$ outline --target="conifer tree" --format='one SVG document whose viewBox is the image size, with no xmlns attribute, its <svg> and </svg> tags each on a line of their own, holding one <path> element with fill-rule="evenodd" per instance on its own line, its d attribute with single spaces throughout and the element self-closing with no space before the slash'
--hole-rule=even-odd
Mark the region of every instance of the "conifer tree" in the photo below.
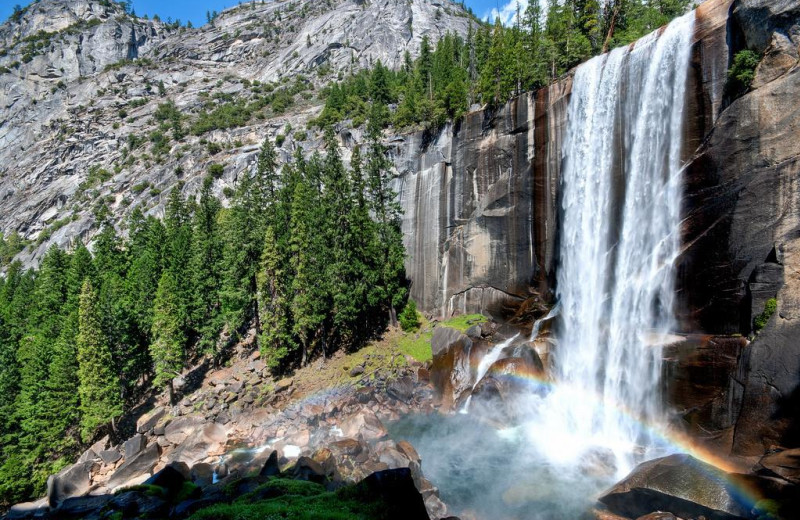
<svg viewBox="0 0 800 520">
<path fill-rule="evenodd" d="M 290 239 L 292 264 L 294 276 L 292 283 L 293 298 L 291 305 L 293 320 L 293 333 L 297 336 L 301 349 L 301 366 L 306 364 L 312 347 L 325 318 L 324 283 L 321 279 L 323 275 L 318 264 L 318 253 L 315 249 L 314 233 L 316 232 L 314 214 L 314 208 L 318 207 L 317 192 L 306 174 L 296 186 L 293 198 L 290 229 L 292 234 Z"/>
<path fill-rule="evenodd" d="M 219 318 L 220 312 L 219 292 L 221 252 L 222 244 L 218 226 L 218 217 L 222 206 L 211 192 L 213 178 L 207 177 L 203 183 L 198 206 L 193 219 L 193 233 L 192 254 L 189 267 L 191 288 L 190 309 L 190 320 L 199 337 L 198 346 L 199 350 L 209 352 L 213 351 L 221 325 Z"/>
<path fill-rule="evenodd" d="M 401 209 L 396 200 L 396 194 L 391 186 L 391 164 L 386 155 L 386 150 L 381 141 L 381 133 L 382 123 L 379 112 L 373 110 L 368 129 L 368 143 L 369 147 L 366 164 L 367 189 L 370 197 L 371 209 L 375 219 L 377 245 L 376 250 L 379 285 L 375 288 L 381 293 L 376 297 L 384 303 L 389 314 L 390 323 L 397 326 L 397 317 L 396 308 L 405 300 L 405 250 L 403 245 L 400 219 Z"/>
<path fill-rule="evenodd" d="M 79 309 L 79 323 L 77 341 L 78 372 L 81 421 L 81 439 L 87 443 L 94 435 L 98 427 L 111 424 L 113 429 L 113 421 L 122 414 L 122 403 L 119 380 L 114 370 L 110 347 L 107 339 L 103 332 L 99 312 L 98 297 L 93 288 L 91 281 L 85 280 L 81 291 Z"/>
<path fill-rule="evenodd" d="M 287 357 L 293 350 L 289 309 L 289 300 L 284 282 L 285 278 L 283 271 L 284 262 L 279 252 L 277 241 L 273 227 L 269 225 L 264 240 L 264 246 L 258 280 L 259 310 L 261 314 L 260 320 L 262 328 L 259 341 L 262 356 L 269 367 L 273 369 L 279 368 Z"/>
<path fill-rule="evenodd" d="M 186 319 L 185 310 L 179 298 L 179 290 L 176 279 L 169 270 L 165 270 L 159 282 L 154 305 L 153 328 L 152 332 L 153 342 L 150 347 L 150 352 L 153 362 L 155 375 L 153 384 L 160 387 L 166 387 L 169 393 L 170 403 L 174 402 L 174 390 L 172 384 L 173 378 L 177 376 L 183 368 L 185 357 L 185 349 L 186 337 L 184 331 Z"/>
</svg>

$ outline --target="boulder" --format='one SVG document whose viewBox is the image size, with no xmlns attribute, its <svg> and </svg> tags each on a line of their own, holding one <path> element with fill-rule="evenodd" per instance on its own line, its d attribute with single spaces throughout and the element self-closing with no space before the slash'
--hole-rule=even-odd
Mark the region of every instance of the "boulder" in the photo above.
<svg viewBox="0 0 800 520">
<path fill-rule="evenodd" d="M 499 360 L 492 364 L 484 377 L 477 383 L 472 392 L 471 409 L 480 409 L 486 417 L 499 422 L 504 423 L 515 418 L 518 412 L 515 405 L 515 398 L 519 395 L 530 392 L 543 393 L 546 389 L 542 386 L 534 384 L 536 380 L 543 379 L 544 375 L 541 363 L 532 362 L 530 358 L 512 357 Z"/>
<path fill-rule="evenodd" d="M 99 453 L 103 450 L 107 448 L 109 443 L 109 436 L 107 435 L 95 443 L 88 449 L 79 457 L 78 462 L 83 462 L 95 460 L 99 457 Z"/>
<path fill-rule="evenodd" d="M 281 380 L 276 383 L 275 391 L 277 392 L 281 392 L 286 390 L 290 388 L 293 384 L 293 380 L 290 378 L 286 378 Z"/>
<path fill-rule="evenodd" d="M 389 396 L 394 398 L 407 404 L 412 401 L 415 388 L 414 382 L 412 378 L 408 376 L 393 379 L 387 383 L 386 391 Z"/>
<path fill-rule="evenodd" d="M 135 456 L 139 453 L 145 448 L 146 440 L 141 434 L 137 434 L 124 442 L 122 450 L 126 459 L 129 459 Z"/>
<path fill-rule="evenodd" d="M 137 432 L 142 434 L 151 431 L 167 413 L 167 409 L 164 407 L 157 407 L 140 417 L 137 421 Z"/>
<path fill-rule="evenodd" d="M 260 471 L 259 475 L 263 477 L 270 477 L 275 476 L 280 474 L 280 470 L 278 452 L 274 449 L 270 454 Z"/>
<path fill-rule="evenodd" d="M 61 503 L 56 512 L 57 518 L 63 519 L 70 518 L 84 518 L 92 513 L 96 513 L 104 507 L 111 501 L 113 497 L 109 495 L 100 495 L 98 496 L 87 496 L 67 498 Z"/>
<path fill-rule="evenodd" d="M 33 502 L 28 502 L 12 505 L 5 517 L 6 520 L 12 520 L 29 518 L 34 517 L 43 517 L 49 509 L 47 497 Z"/>
<path fill-rule="evenodd" d="M 296 480 L 302 480 L 314 482 L 322 484 L 326 479 L 326 472 L 322 465 L 311 458 L 302 456 L 297 459 L 295 465 L 287 472 Z"/>
<path fill-rule="evenodd" d="M 214 479 L 213 475 L 214 473 L 214 469 L 212 465 L 208 463 L 199 463 L 192 466 L 190 474 L 191 481 L 202 487 L 212 484 Z"/>
<path fill-rule="evenodd" d="M 544 373 L 544 365 L 533 344 L 526 342 L 524 343 L 518 343 L 505 348 L 501 353 L 500 358 L 519 358 L 523 360 L 527 370 L 533 374 L 540 374 Z"/>
<path fill-rule="evenodd" d="M 469 338 L 476 339 L 480 339 L 482 336 L 482 329 L 480 324 L 476 325 L 474 325 L 468 328 L 466 332 L 466 334 Z"/>
<path fill-rule="evenodd" d="M 360 436 L 366 440 L 377 440 L 385 437 L 388 433 L 385 427 L 375 414 L 369 411 L 363 411 L 346 419 L 339 425 L 345 437 L 356 438 Z"/>
<path fill-rule="evenodd" d="M 472 368 L 470 362 L 470 355 L 473 345 L 473 341 L 458 330 L 445 327 L 436 327 L 431 342 L 433 357 L 430 372 L 430 379 L 437 399 L 446 407 L 452 406 L 454 402 L 458 401 L 465 392 L 472 388 L 473 380 Z"/>
<path fill-rule="evenodd" d="M 430 520 L 423 498 L 417 490 L 412 479 L 411 472 L 408 468 L 400 468 L 381 471 L 371 474 L 357 485 L 357 489 L 367 497 L 374 500 L 380 500 L 385 506 L 386 518 L 390 520 Z"/>
<path fill-rule="evenodd" d="M 800 485 L 800 449 L 796 448 L 776 452 L 765 455 L 759 462 L 757 466 L 757 473 L 771 477 L 777 477 L 783 479 L 796 485 Z"/>
<path fill-rule="evenodd" d="M 170 422 L 165 429 L 164 435 L 169 442 L 176 445 L 182 444 L 186 439 L 190 435 L 200 428 L 200 424 L 202 423 L 202 419 L 195 417 L 180 417 Z"/>
<path fill-rule="evenodd" d="M 190 471 L 188 467 L 185 463 L 177 463 L 173 462 L 168 465 L 145 481 L 145 485 L 151 485 L 160 487 L 166 490 L 168 496 L 174 497 L 180 492 L 184 483 L 190 478 Z"/>
<path fill-rule="evenodd" d="M 132 480 L 144 476 L 150 476 L 160 457 L 160 450 L 158 444 L 151 444 L 142 451 L 132 458 L 127 460 L 116 470 L 107 483 L 107 487 L 113 490 L 118 487 L 126 484 Z"/>
<path fill-rule="evenodd" d="M 53 508 L 57 507 L 66 499 L 71 497 L 82 496 L 88 492 L 91 484 L 91 470 L 94 464 L 92 461 L 84 461 L 76 464 L 63 470 L 57 474 L 49 477 L 47 483 L 47 496 L 48 504 Z"/>
<path fill-rule="evenodd" d="M 411 461 L 421 464 L 421 458 L 416 450 L 409 442 L 405 441 L 400 441 L 396 443 L 396 448 L 401 452 Z"/>
<path fill-rule="evenodd" d="M 98 454 L 102 461 L 106 464 L 111 464 L 115 463 L 121 459 L 122 455 L 118 449 L 113 449 L 109 450 L 103 450 Z"/>
<path fill-rule="evenodd" d="M 737 520 L 750 518 L 750 508 L 738 493 L 731 475 L 687 455 L 679 454 L 653 460 L 639 465 L 633 472 L 602 495 L 599 499 L 613 513 L 632 518 L 636 518 L 658 511 L 671 513 L 681 518 L 696 518 L 700 516 L 716 520 Z"/>
</svg>

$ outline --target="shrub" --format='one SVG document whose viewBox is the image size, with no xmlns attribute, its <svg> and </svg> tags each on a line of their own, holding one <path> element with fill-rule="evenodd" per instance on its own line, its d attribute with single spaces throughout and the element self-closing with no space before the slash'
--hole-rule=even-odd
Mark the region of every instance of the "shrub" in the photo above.
<svg viewBox="0 0 800 520">
<path fill-rule="evenodd" d="M 208 171 L 211 176 L 216 179 L 221 178 L 224 172 L 224 168 L 223 165 L 216 163 L 209 165 Z"/>
<path fill-rule="evenodd" d="M 402 329 L 407 332 L 415 331 L 420 327 L 420 321 L 415 302 L 409 299 L 403 310 L 399 316 L 399 321 Z"/>
<path fill-rule="evenodd" d="M 218 143 L 213 142 L 209 142 L 207 146 L 208 151 L 210 155 L 216 155 L 216 154 L 221 152 L 222 148 L 221 147 Z"/>
<path fill-rule="evenodd" d="M 757 332 L 764 328 L 774 313 L 777 309 L 777 300 L 774 298 L 770 298 L 765 304 L 764 311 L 754 319 L 754 328 L 755 332 Z"/>
<path fill-rule="evenodd" d="M 749 50 L 743 50 L 735 54 L 733 62 L 728 72 L 728 77 L 726 87 L 729 96 L 734 99 L 744 95 L 749 89 L 755 77 L 755 71 L 761 60 L 761 56 L 756 52 Z"/>
</svg>

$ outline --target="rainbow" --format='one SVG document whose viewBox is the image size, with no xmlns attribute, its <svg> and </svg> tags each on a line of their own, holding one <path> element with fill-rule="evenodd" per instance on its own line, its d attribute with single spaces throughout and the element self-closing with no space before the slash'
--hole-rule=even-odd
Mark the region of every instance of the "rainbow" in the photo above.
<svg viewBox="0 0 800 520">
<path fill-rule="evenodd" d="M 595 393 L 584 396 L 595 404 L 607 408 L 612 405 L 614 413 L 638 427 L 642 433 L 646 433 L 660 445 L 665 447 L 665 455 L 679 453 L 688 455 L 704 463 L 696 465 L 696 469 L 706 474 L 710 479 L 723 482 L 735 500 L 753 511 L 761 500 L 765 499 L 763 492 L 756 486 L 753 479 L 744 478 L 749 468 L 744 464 L 731 459 L 703 445 L 688 435 L 666 425 L 648 422 L 622 403 L 607 403 Z M 535 393 L 550 392 L 558 386 L 555 381 L 539 374 L 527 373 L 525 374 L 505 374 L 501 376 L 528 387 Z"/>
</svg>

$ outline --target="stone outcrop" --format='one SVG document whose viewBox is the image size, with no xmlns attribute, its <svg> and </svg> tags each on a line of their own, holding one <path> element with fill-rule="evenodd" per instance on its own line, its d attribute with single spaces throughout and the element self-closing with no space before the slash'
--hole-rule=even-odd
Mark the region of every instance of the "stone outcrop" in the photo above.
<svg viewBox="0 0 800 520">
<path fill-rule="evenodd" d="M 631 474 L 600 497 L 599 501 L 604 504 L 614 513 L 630 518 L 637 518 L 656 511 L 669 512 L 680 518 L 694 518 L 703 517 L 718 520 L 743 520 L 750 517 L 750 509 L 752 505 L 739 495 L 730 476 L 714 467 L 685 455 L 675 455 L 641 464 Z"/>
<path fill-rule="evenodd" d="M 35 243 L 18 257 L 27 265 L 35 265 L 51 243 L 67 248 L 79 240 L 89 244 L 99 228 L 92 208 L 106 203 L 114 223 L 121 223 L 135 206 L 156 217 L 162 215 L 165 193 L 182 181 L 185 196 L 197 192 L 211 163 L 227 164 L 224 176 L 215 183 L 214 192 L 220 196 L 253 166 L 261 140 L 289 133 L 280 153 L 285 160 L 298 145 L 310 150 L 320 147 L 319 135 L 297 140 L 286 128 L 302 129 L 321 109 L 321 100 L 311 91 L 289 111 L 274 110 L 235 129 L 194 136 L 170 145 L 168 157 L 158 161 L 143 159 L 150 145 L 143 146 L 129 165 L 123 151 L 131 135 L 146 140 L 159 126 L 151 119 L 157 105 L 171 99 L 184 115 L 196 114 L 213 93 L 253 98 L 253 82 L 289 83 L 301 77 L 316 89 L 350 72 L 378 62 L 395 69 L 403 63 L 406 51 L 415 57 L 425 36 L 435 41 L 448 32 L 466 35 L 471 18 L 462 6 L 450 0 L 390 0 L 381 2 L 289 0 L 246 3 L 223 11 L 214 22 L 192 30 L 127 15 L 117 3 L 98 0 L 40 0 L 24 10 L 19 18 L 0 24 L 0 208 L 2 233 L 16 231 Z M 210 155 L 204 141 L 216 142 L 221 151 Z M 91 168 L 102 168 L 106 173 L 99 178 L 90 176 Z"/>
<path fill-rule="evenodd" d="M 474 111 L 454 125 L 449 125 L 434 137 L 422 133 L 410 135 L 394 142 L 395 160 L 400 176 L 396 185 L 404 212 L 403 227 L 408 254 L 407 271 L 412 283 L 412 297 L 422 309 L 446 315 L 457 313 L 488 312 L 499 317 L 510 317 L 523 301 L 535 295 L 550 299 L 555 273 L 557 188 L 559 180 L 561 137 L 565 124 L 571 81 L 569 77 L 544 90 L 519 97 L 497 110 Z"/>
</svg>

